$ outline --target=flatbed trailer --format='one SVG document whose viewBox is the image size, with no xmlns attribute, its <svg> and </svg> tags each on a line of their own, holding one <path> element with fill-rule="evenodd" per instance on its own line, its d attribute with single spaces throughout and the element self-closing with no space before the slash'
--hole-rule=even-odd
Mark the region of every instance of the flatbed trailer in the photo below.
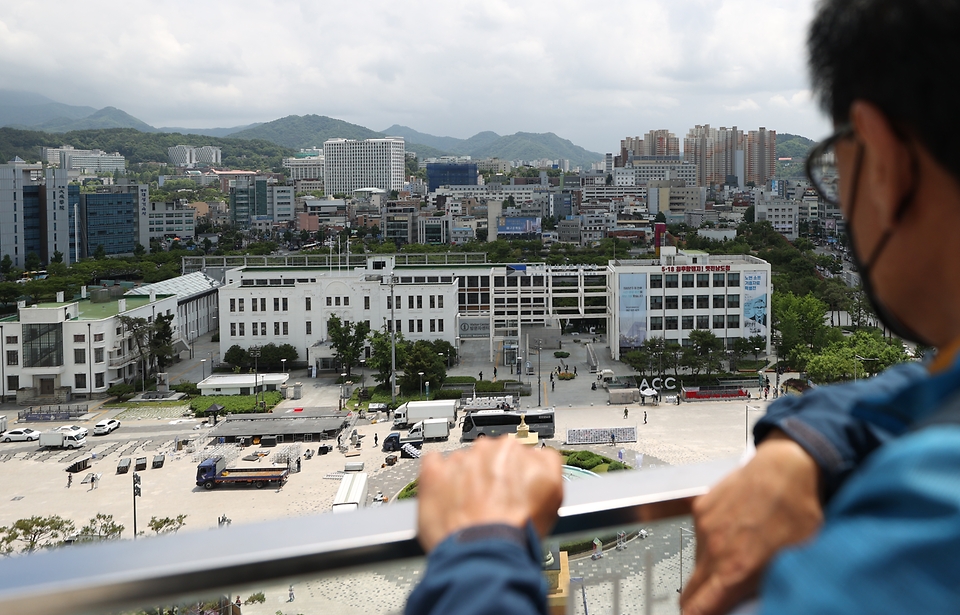
<svg viewBox="0 0 960 615">
<path fill-rule="evenodd" d="M 285 467 L 243 467 L 227 468 L 226 463 L 221 456 L 205 460 L 198 465 L 197 472 L 196 485 L 209 490 L 220 484 L 250 484 L 259 489 L 271 483 L 283 484 L 289 476 L 289 469 Z"/>
</svg>

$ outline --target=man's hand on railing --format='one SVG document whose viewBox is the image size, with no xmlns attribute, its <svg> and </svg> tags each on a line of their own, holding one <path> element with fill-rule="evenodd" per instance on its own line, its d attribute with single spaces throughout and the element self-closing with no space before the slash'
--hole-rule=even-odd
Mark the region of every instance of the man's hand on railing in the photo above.
<svg viewBox="0 0 960 615">
<path fill-rule="evenodd" d="M 429 553 L 450 534 L 469 527 L 493 524 L 505 524 L 521 528 L 531 521 L 542 539 L 555 523 L 563 495 L 561 459 L 553 449 L 532 448 L 520 444 L 512 437 L 482 438 L 470 449 L 456 451 L 445 457 L 435 453 L 423 457 L 418 487 L 418 538 L 425 551 Z"/>
<path fill-rule="evenodd" d="M 684 613 L 699 615 L 722 615 L 742 601 L 755 595 L 766 566 L 780 549 L 806 540 L 819 529 L 823 519 L 818 487 L 820 470 L 814 460 L 795 442 L 778 431 L 774 431 L 757 448 L 756 455 L 747 465 L 731 474 L 708 493 L 694 501 L 693 512 L 697 537 L 697 562 L 694 572 L 681 597 L 681 605 Z"/>
</svg>

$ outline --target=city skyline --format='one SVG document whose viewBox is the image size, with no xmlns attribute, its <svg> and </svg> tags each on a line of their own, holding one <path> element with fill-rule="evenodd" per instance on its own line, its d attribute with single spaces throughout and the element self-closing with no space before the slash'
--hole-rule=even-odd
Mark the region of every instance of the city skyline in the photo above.
<svg viewBox="0 0 960 615">
<path fill-rule="evenodd" d="M 574 3 L 445 3 L 439 7 L 413 2 L 401 8 L 385 3 L 327 7 L 279 1 L 248 5 L 213 3 L 191 6 L 189 14 L 162 11 L 159 7 L 98 3 L 65 7 L 40 19 L 25 5 L 11 7 L 0 20 L 0 79 L 11 89 L 36 92 L 70 105 L 115 106 L 155 126 L 195 128 L 231 127 L 313 112 L 380 130 L 397 123 L 428 134 L 465 138 L 487 129 L 504 135 L 519 132 L 552 132 L 596 152 L 614 152 L 623 137 L 663 128 L 682 136 L 695 124 L 759 126 L 816 139 L 829 131 L 829 124 L 809 97 L 802 42 L 813 2 L 731 0 L 705 5 L 694 1 L 617 3 L 600 12 Z M 81 53 L 55 54 L 57 46 L 85 51 Z M 111 35 L 90 39 L 91 31 L 107 32 Z M 48 37 L 51 30 L 59 33 L 53 48 Z"/>
</svg>

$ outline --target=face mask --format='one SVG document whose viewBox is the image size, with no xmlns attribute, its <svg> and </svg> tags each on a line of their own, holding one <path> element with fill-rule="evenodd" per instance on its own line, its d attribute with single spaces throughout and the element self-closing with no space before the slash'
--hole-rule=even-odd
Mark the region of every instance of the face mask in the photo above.
<svg viewBox="0 0 960 615">
<path fill-rule="evenodd" d="M 898 223 L 909 207 L 913 200 L 915 189 L 915 183 L 906 193 L 899 203 L 895 217 L 895 224 L 885 231 L 866 263 L 861 259 L 858 253 L 853 224 L 863 151 L 862 146 L 858 144 L 853 176 L 852 190 L 850 200 L 850 214 L 846 229 L 851 246 L 853 259 L 861 278 L 863 289 L 876 315 L 885 327 L 904 340 L 930 345 L 922 336 L 900 320 L 886 307 L 877 294 L 872 281 L 872 270 L 886 246 Z M 913 176 L 917 177 L 916 167 Z"/>
</svg>

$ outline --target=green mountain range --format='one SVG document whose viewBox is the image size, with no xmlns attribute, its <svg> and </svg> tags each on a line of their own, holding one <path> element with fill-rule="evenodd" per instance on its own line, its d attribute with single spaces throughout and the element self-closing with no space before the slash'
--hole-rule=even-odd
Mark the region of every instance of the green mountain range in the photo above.
<svg viewBox="0 0 960 615">
<path fill-rule="evenodd" d="M 777 156 L 781 158 L 789 157 L 792 158 L 806 158 L 808 152 L 816 143 L 808 138 L 787 133 L 777 133 Z"/>
</svg>

